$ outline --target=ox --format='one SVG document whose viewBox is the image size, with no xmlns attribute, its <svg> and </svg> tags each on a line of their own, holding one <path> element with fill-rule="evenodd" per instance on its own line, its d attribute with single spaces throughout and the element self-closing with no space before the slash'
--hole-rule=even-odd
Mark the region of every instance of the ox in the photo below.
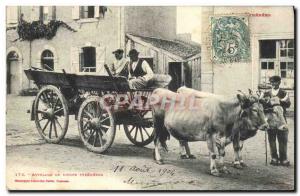
<svg viewBox="0 0 300 196">
<path fill-rule="evenodd" d="M 267 98 L 263 98 L 260 96 L 259 102 L 263 104 L 264 108 L 264 111 L 269 127 L 264 127 L 272 130 L 276 129 L 284 131 L 288 129 L 284 115 L 284 111 L 281 105 L 280 106 L 280 101 L 278 97 L 274 97 L 271 99 Z M 234 159 L 234 167 L 240 169 L 246 166 L 242 158 L 241 151 L 242 150 L 244 141 L 250 138 L 255 136 L 258 130 L 251 130 L 247 128 L 246 124 L 241 123 L 237 126 L 235 126 L 237 130 L 233 130 L 234 134 L 231 141 L 226 141 L 225 146 L 232 142 L 233 143 L 234 153 L 235 158 Z M 178 93 L 189 94 L 194 94 L 198 97 L 221 97 L 218 95 L 206 92 L 203 92 L 188 88 L 182 87 L 177 90 Z M 187 142 L 183 141 L 180 141 L 181 155 L 181 159 L 188 159 L 195 158 L 191 153 Z M 250 90 L 249 93 L 253 93 Z"/>
<path fill-rule="evenodd" d="M 231 138 L 227 138 L 225 142 L 225 146 L 231 143 L 232 142 L 233 143 L 234 155 L 234 167 L 240 169 L 246 166 L 242 158 L 241 152 L 242 150 L 244 141 L 250 138 L 255 136 L 257 132 L 257 130 L 249 128 L 246 122 L 245 124 L 242 120 L 237 122 L 233 128 L 232 133 L 234 133 Z M 184 87 L 182 87 L 177 90 L 178 93 L 193 95 L 194 95 L 200 98 L 205 98 L 209 97 L 214 98 L 220 98 L 223 96 L 205 92 L 199 91 L 192 89 Z M 191 154 L 190 149 L 187 142 L 185 141 L 179 141 L 180 145 L 181 152 L 181 158 L 184 159 L 191 159 L 196 158 Z M 276 112 L 284 112 L 279 108 L 275 108 L 276 114 L 273 113 L 271 114 L 268 113 L 268 122 L 272 124 L 277 126 L 281 119 L 280 118 L 282 117 L 283 113 L 281 115 Z M 250 89 L 248 94 L 252 95 L 252 91 Z M 260 127 L 263 128 L 268 128 L 268 126 L 264 126 L 266 127 Z"/>
<path fill-rule="evenodd" d="M 228 172 L 228 171 L 224 164 L 225 148 L 226 141 L 228 141 L 234 135 L 233 130 L 237 130 L 236 127 L 241 124 L 245 124 L 249 130 L 254 130 L 261 129 L 267 125 L 263 111 L 256 99 L 251 96 L 249 97 L 241 93 L 232 98 L 227 98 L 219 96 L 194 96 L 177 93 L 164 89 L 159 88 L 159 89 L 154 90 L 152 96 L 158 97 L 158 101 L 152 104 L 154 125 L 154 129 L 156 134 L 154 141 L 155 146 L 154 155 L 155 161 L 159 164 L 163 164 L 163 161 L 159 152 L 160 143 L 163 148 L 167 150 L 166 140 L 170 137 L 170 134 L 180 141 L 188 142 L 191 141 L 207 141 L 208 147 L 210 154 L 210 174 L 217 176 L 221 175 L 216 165 L 217 149 L 220 155 L 221 172 Z M 186 108 L 192 104 L 194 108 Z"/>
</svg>

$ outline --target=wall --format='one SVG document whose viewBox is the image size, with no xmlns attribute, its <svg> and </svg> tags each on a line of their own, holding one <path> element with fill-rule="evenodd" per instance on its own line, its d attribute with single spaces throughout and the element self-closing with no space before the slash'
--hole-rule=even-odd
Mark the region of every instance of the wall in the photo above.
<svg viewBox="0 0 300 196">
<path fill-rule="evenodd" d="M 23 89 L 32 86 L 28 81 L 22 70 L 31 66 L 40 67 L 40 55 L 44 49 L 50 49 L 55 55 L 54 66 L 57 71 L 64 69 L 68 72 L 79 72 L 79 56 L 80 48 L 87 46 L 91 46 L 96 47 L 97 59 L 97 74 L 106 74 L 102 65 L 105 63 L 111 64 L 114 60 L 114 56 L 111 52 L 118 48 L 125 48 L 125 33 L 130 32 L 134 34 L 172 39 L 176 38 L 176 7 L 109 7 L 104 18 L 88 20 L 84 22 L 74 18 L 74 9 L 79 9 L 78 6 L 56 6 L 56 19 L 63 21 L 78 32 L 72 32 L 63 27 L 59 28 L 55 37 L 51 40 L 41 39 L 35 40 L 31 42 L 31 48 L 29 41 L 21 41 L 11 42 L 19 37 L 16 30 L 7 30 L 6 42 L 8 50 L 14 47 L 18 49 L 23 57 L 20 67 L 21 83 Z M 23 19 L 29 22 L 34 21 L 39 19 L 39 6 L 20 6 L 18 12 L 24 14 Z M 152 55 L 156 56 L 158 52 L 152 51 Z"/>
<path fill-rule="evenodd" d="M 294 13 L 292 7 L 203 7 L 202 10 L 202 58 L 201 89 L 219 94 L 230 94 L 235 93 L 237 89 L 246 90 L 250 88 L 256 89 L 259 81 L 259 72 L 260 68 L 259 63 L 259 54 L 258 41 L 262 39 L 293 39 L 294 35 Z M 250 41 L 251 60 L 246 63 L 213 64 L 211 61 L 211 41 L 210 22 L 209 17 L 215 15 L 241 15 L 250 14 L 249 19 Z M 254 14 L 268 14 L 271 16 L 260 16 Z"/>
<path fill-rule="evenodd" d="M 176 38 L 176 7 L 166 7 L 162 6 L 158 7 L 153 7 L 149 6 L 145 7 L 141 6 L 137 7 L 133 6 L 131 7 L 125 7 L 125 32 L 143 36 L 149 36 L 168 39 L 172 40 Z"/>
<path fill-rule="evenodd" d="M 59 70 L 64 69 L 68 72 L 77 72 L 79 68 L 79 56 L 75 54 L 76 51 L 78 55 L 79 49 L 84 46 L 92 46 L 96 47 L 98 51 L 101 51 L 101 57 L 97 56 L 97 65 L 101 63 L 98 73 L 104 72 L 103 63 L 112 63 L 114 59 L 114 56 L 111 52 L 121 47 L 120 33 L 120 7 L 109 7 L 110 11 L 106 12 L 105 17 L 98 20 L 82 22 L 79 20 L 74 20 L 72 17 L 72 6 L 60 6 L 56 8 L 56 19 L 64 21 L 78 32 L 72 32 L 63 27 L 60 27 L 57 32 L 55 37 L 51 40 L 41 39 L 31 41 L 31 58 L 30 53 L 29 41 L 21 41 L 11 42 L 19 37 L 16 30 L 8 30 L 6 38 L 7 49 L 14 47 L 18 48 L 23 57 L 23 69 L 27 68 L 31 65 L 37 67 L 41 67 L 40 62 L 40 55 L 43 50 L 47 48 L 51 48 L 55 54 L 55 70 L 59 71 Z M 37 9 L 32 8 L 30 5 L 26 7 L 21 7 L 21 13 L 24 13 L 24 19 L 29 22 L 37 13 Z M 23 88 L 30 87 L 26 78 L 25 80 L 23 74 L 22 79 Z"/>
</svg>

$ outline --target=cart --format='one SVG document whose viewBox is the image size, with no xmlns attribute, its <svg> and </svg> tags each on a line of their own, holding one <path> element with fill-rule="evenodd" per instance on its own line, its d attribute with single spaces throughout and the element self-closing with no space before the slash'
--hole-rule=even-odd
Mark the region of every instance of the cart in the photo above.
<svg viewBox="0 0 300 196">
<path fill-rule="evenodd" d="M 129 107 L 134 97 L 139 96 L 143 101 L 144 105 L 154 89 L 134 90 L 130 89 L 127 79 L 123 77 L 116 77 L 112 76 L 106 66 L 109 76 L 85 75 L 71 74 L 64 71 L 60 72 L 54 72 L 31 68 L 24 71 L 28 79 L 33 81 L 39 89 L 39 91 L 32 105 L 31 114 L 31 120 L 35 121 L 36 127 L 39 133 L 44 140 L 49 143 L 58 143 L 62 141 L 66 134 L 68 127 L 70 115 L 74 115 L 77 121 L 79 134 L 82 141 L 88 150 L 98 153 L 104 153 L 113 143 L 115 136 L 117 127 L 123 126 L 126 135 L 130 141 L 137 146 L 144 146 L 152 142 L 154 138 L 153 121 L 151 108 Z M 115 102 L 117 97 L 127 98 L 128 102 L 123 104 Z"/>
</svg>

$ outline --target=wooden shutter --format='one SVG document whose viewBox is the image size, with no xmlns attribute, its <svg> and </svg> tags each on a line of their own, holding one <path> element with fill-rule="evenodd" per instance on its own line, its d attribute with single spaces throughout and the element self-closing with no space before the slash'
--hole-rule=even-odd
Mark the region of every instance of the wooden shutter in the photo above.
<svg viewBox="0 0 300 196">
<path fill-rule="evenodd" d="M 51 6 L 51 19 L 54 20 L 56 19 L 56 6 Z"/>
<path fill-rule="evenodd" d="M 73 6 L 72 9 L 72 19 L 76 20 L 80 19 L 80 6 Z"/>
<path fill-rule="evenodd" d="M 40 7 L 38 6 L 32 6 L 31 13 L 31 21 L 38 21 L 40 16 Z"/>
<path fill-rule="evenodd" d="M 10 24 L 14 24 L 18 22 L 18 7 L 16 6 L 8 6 L 7 9 L 7 23 Z"/>
<path fill-rule="evenodd" d="M 43 65 L 41 63 L 41 56 L 39 56 L 36 60 L 36 67 L 41 68 L 43 68 Z"/>
<path fill-rule="evenodd" d="M 94 18 L 99 18 L 99 6 L 94 6 Z"/>
<path fill-rule="evenodd" d="M 80 49 L 77 47 L 71 47 L 71 67 L 70 71 L 73 73 L 78 73 L 79 71 L 80 64 L 79 57 Z"/>
<path fill-rule="evenodd" d="M 96 47 L 96 72 L 102 75 L 103 74 L 107 75 L 107 74 L 104 67 L 105 62 L 106 48 L 104 47 Z"/>
</svg>

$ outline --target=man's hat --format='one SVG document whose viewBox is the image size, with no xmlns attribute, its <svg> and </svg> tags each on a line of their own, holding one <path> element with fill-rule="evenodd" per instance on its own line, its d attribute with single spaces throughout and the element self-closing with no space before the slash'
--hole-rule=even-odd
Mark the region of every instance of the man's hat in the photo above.
<svg viewBox="0 0 300 196">
<path fill-rule="evenodd" d="M 124 52 L 124 50 L 122 49 L 118 49 L 114 51 L 111 53 L 116 54 L 116 53 L 119 54 Z"/>
<path fill-rule="evenodd" d="M 281 81 L 281 77 L 279 76 L 273 76 L 269 78 L 269 81 L 272 82 L 280 82 Z"/>
<path fill-rule="evenodd" d="M 135 49 L 131 49 L 128 54 L 128 56 L 138 55 L 140 53 Z"/>
</svg>

